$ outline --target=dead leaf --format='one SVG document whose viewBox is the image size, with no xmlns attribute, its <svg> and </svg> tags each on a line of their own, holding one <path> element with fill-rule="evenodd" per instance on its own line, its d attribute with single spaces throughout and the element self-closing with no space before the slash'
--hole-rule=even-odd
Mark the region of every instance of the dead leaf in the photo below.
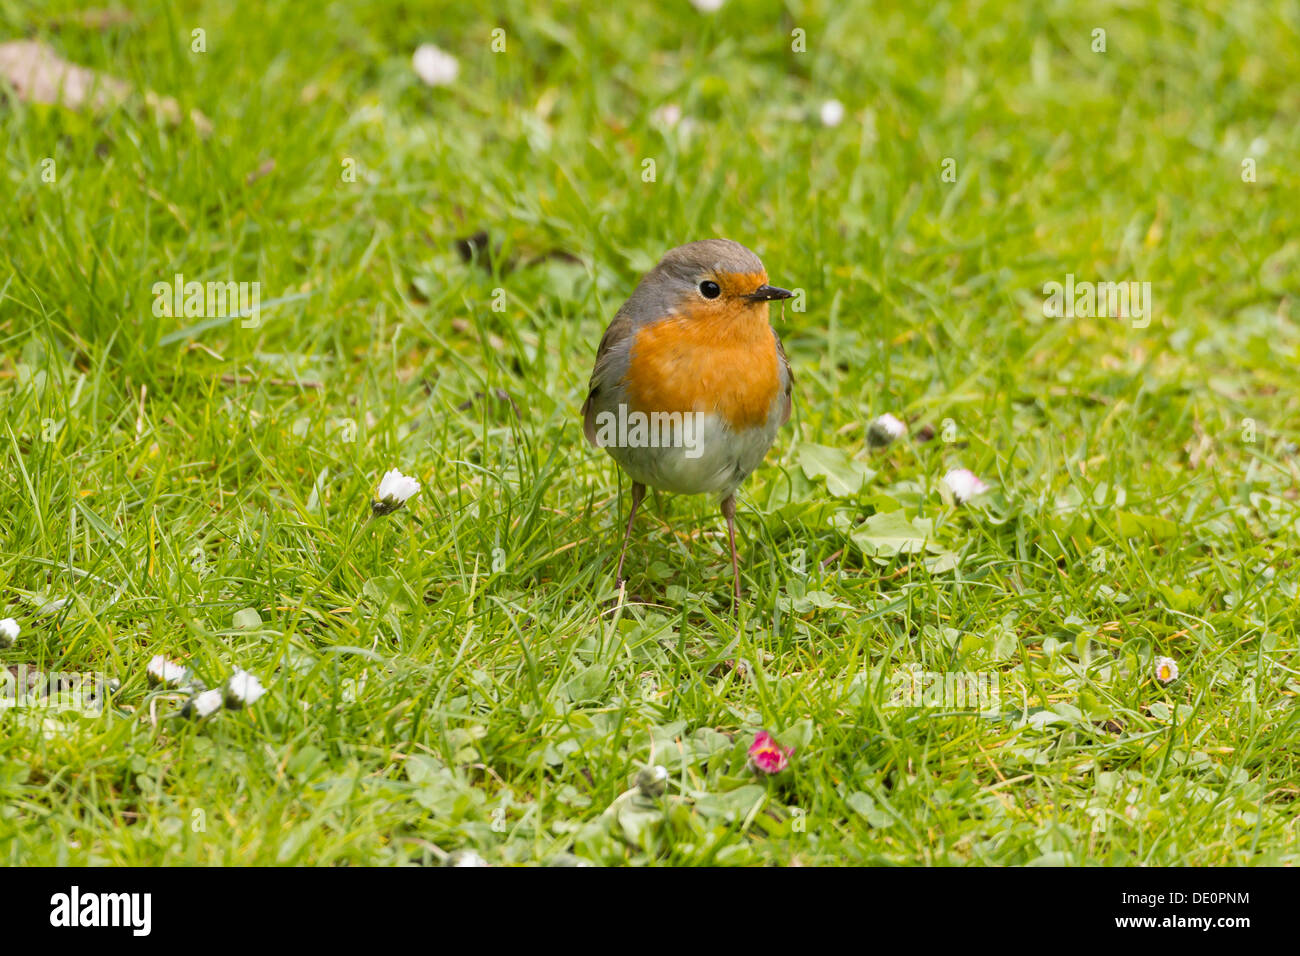
<svg viewBox="0 0 1300 956">
<path fill-rule="evenodd" d="M 38 104 L 61 105 L 76 111 L 88 107 L 97 112 L 103 112 L 126 103 L 134 93 L 131 86 L 122 80 L 64 60 L 49 45 L 36 41 L 17 41 L 0 44 L 0 79 L 12 87 L 19 99 Z M 145 90 L 143 97 L 149 109 L 170 124 L 177 125 L 183 115 L 176 99 Z M 209 135 L 213 128 L 211 122 L 199 110 L 192 110 L 189 117 L 201 135 Z"/>
</svg>

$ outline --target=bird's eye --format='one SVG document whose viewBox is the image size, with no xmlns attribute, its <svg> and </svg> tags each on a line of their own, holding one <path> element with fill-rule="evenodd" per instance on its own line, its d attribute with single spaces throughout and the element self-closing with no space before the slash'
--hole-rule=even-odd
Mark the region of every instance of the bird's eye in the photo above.
<svg viewBox="0 0 1300 956">
<path fill-rule="evenodd" d="M 700 283 L 699 288 L 702 295 L 708 299 L 716 299 L 721 293 L 721 289 L 718 283 L 711 280 L 706 280 Z"/>
</svg>

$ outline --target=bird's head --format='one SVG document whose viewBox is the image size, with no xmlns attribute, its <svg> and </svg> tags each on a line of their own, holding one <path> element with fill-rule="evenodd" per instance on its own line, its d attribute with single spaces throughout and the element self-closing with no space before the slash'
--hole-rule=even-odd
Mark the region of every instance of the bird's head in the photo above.
<svg viewBox="0 0 1300 956">
<path fill-rule="evenodd" d="M 792 298 L 792 292 L 768 284 L 768 275 L 760 259 L 750 250 L 739 243 L 725 239 L 710 239 L 688 243 L 670 250 L 641 283 L 636 295 L 645 299 L 645 306 L 661 315 L 677 315 L 705 321 L 722 321 L 760 317 L 766 320 L 770 301 Z"/>
</svg>

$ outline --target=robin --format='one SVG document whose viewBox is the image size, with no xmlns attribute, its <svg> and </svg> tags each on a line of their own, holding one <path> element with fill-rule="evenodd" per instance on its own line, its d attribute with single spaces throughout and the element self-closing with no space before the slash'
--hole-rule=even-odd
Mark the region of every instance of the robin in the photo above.
<svg viewBox="0 0 1300 956">
<path fill-rule="evenodd" d="M 643 278 L 609 325 L 601 339 L 583 410 L 585 435 L 592 446 L 604 448 L 631 479 L 631 509 L 615 575 L 619 585 L 633 522 L 647 486 L 677 494 L 717 493 L 727 525 L 733 572 L 733 599 L 740 603 L 740 580 L 735 541 L 735 491 L 762 461 L 780 428 L 790 418 L 792 375 L 781 341 L 769 321 L 769 302 L 792 297 L 793 292 L 771 286 L 761 260 L 747 247 L 728 239 L 709 239 L 675 247 Z"/>
</svg>

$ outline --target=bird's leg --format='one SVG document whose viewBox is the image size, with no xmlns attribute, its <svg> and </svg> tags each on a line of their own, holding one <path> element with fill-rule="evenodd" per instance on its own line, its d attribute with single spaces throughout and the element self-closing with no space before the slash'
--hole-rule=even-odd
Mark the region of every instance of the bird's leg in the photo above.
<svg viewBox="0 0 1300 956">
<path fill-rule="evenodd" d="M 735 540 L 735 503 L 734 494 L 728 496 L 721 501 L 721 511 L 727 522 L 732 565 L 733 569 L 733 609 L 739 606 L 741 598 L 740 579 Z"/>
<path fill-rule="evenodd" d="M 623 567 L 626 551 L 630 538 L 635 516 L 645 494 L 646 486 L 633 481 L 631 489 L 632 504 L 625 535 L 619 557 L 616 575 L 616 584 L 621 586 L 623 582 Z"/>
</svg>

